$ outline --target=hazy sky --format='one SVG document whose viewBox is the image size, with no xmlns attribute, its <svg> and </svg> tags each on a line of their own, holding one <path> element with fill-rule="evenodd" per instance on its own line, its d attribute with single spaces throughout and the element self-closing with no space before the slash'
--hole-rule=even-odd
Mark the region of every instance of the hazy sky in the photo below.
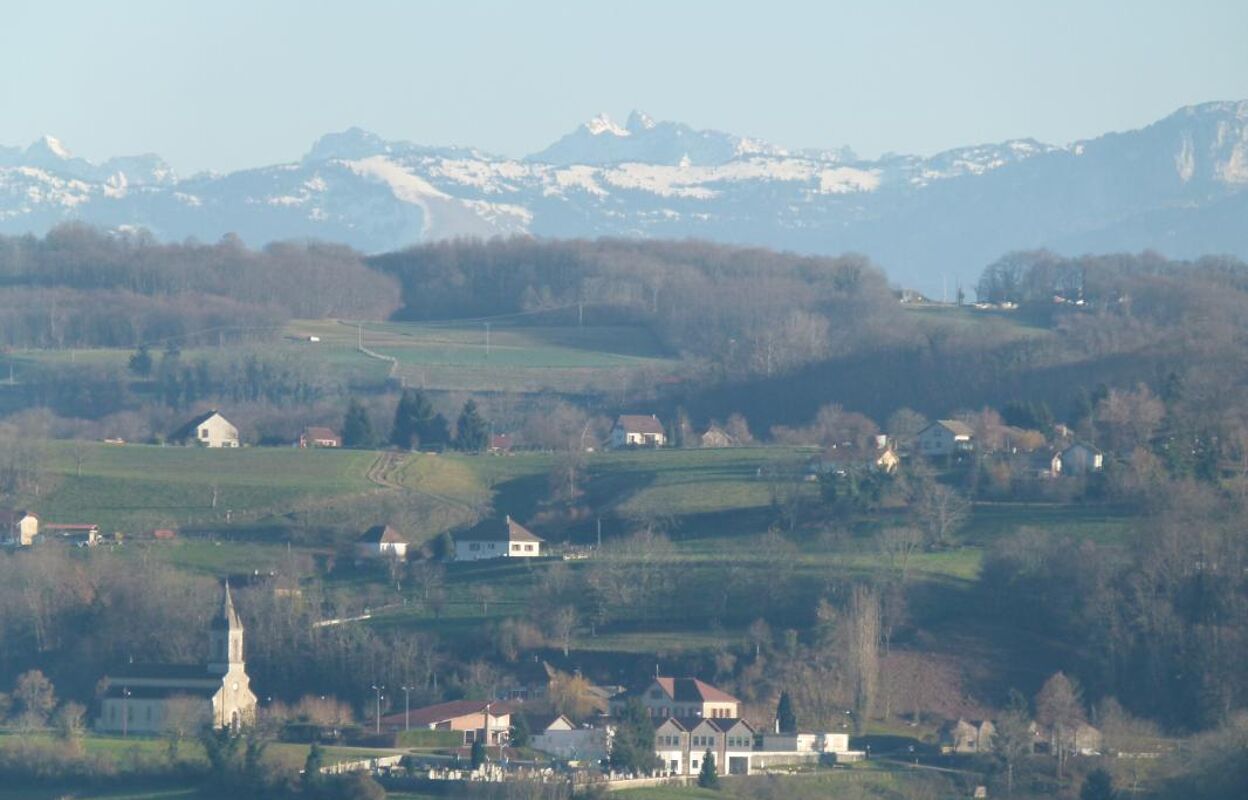
<svg viewBox="0 0 1248 800">
<path fill-rule="evenodd" d="M 634 107 L 657 117 L 760 137 L 788 147 L 849 145 L 865 156 L 890 151 L 929 153 L 953 146 L 1027 136 L 1057 143 L 1146 124 L 1183 105 L 1214 99 L 1248 99 L 1248 4 L 1245 0 L 977 2 L 675 2 L 346 2 L 254 0 L 61 2 L 7 5 L 0 16 L 0 145 L 24 145 L 45 132 L 56 134 L 75 153 L 93 159 L 154 150 L 181 172 L 223 170 L 296 159 L 323 133 L 359 124 L 386 137 L 432 144 L 468 144 L 512 156 L 536 151 L 601 110 L 622 118 Z"/>
</svg>

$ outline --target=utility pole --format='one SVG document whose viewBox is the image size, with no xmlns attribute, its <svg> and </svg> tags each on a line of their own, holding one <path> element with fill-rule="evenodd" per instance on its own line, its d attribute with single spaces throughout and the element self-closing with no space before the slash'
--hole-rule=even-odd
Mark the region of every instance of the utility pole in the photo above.
<svg viewBox="0 0 1248 800">
<path fill-rule="evenodd" d="M 384 685 L 380 686 L 375 684 L 370 687 L 374 690 L 376 698 L 375 715 L 375 730 L 376 734 L 380 735 L 380 701 L 382 697 L 381 693 L 384 688 Z"/>
<path fill-rule="evenodd" d="M 484 323 L 485 337 L 485 355 L 488 360 L 490 353 L 490 333 L 491 323 L 487 321 Z"/>
<path fill-rule="evenodd" d="M 402 686 L 401 688 L 405 696 L 405 731 L 410 731 L 410 692 L 413 687 L 407 686 Z"/>
<path fill-rule="evenodd" d="M 131 691 L 128 687 L 124 687 L 122 691 L 123 700 L 122 731 L 123 738 L 127 737 L 128 733 L 128 700 L 131 695 Z"/>
<path fill-rule="evenodd" d="M 357 350 L 363 351 L 362 342 L 362 323 L 357 322 Z"/>
<path fill-rule="evenodd" d="M 583 327 L 583 302 L 578 302 L 578 327 Z"/>
</svg>

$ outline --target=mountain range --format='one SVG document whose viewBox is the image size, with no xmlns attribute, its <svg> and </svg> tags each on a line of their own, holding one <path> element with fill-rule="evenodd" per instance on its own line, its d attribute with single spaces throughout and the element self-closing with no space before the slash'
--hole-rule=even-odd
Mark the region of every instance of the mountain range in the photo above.
<svg viewBox="0 0 1248 800">
<path fill-rule="evenodd" d="M 299 161 L 221 174 L 179 175 L 153 154 L 114 158 L 98 164 L 76 157 L 57 139 L 49 135 L 24 148 L 0 147 L 0 233 L 40 233 L 68 219 L 114 230 L 146 229 L 160 240 L 213 240 L 232 232 L 254 246 L 281 239 L 310 238 L 343 242 L 370 254 L 448 237 L 526 234 L 548 237 L 690 237 L 814 253 L 863 252 L 885 267 L 894 281 L 931 292 L 956 280 L 971 284 L 985 264 L 1011 249 L 1046 247 L 1067 253 L 1154 249 L 1174 258 L 1224 252 L 1248 259 L 1248 100 L 1188 106 L 1146 127 L 1058 146 L 1026 139 L 954 149 L 928 157 L 889 154 L 874 160 L 858 158 L 850 149 L 794 151 L 749 138 L 654 119 L 634 111 L 622 125 L 601 114 L 532 156 L 508 159 L 468 147 L 436 147 L 389 140 L 357 128 L 323 136 Z"/>
</svg>

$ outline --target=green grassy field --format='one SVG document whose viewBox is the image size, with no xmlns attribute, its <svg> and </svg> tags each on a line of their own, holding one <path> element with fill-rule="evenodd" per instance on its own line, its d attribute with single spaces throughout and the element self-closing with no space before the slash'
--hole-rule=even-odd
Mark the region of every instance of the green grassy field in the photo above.
<svg viewBox="0 0 1248 800">
<path fill-rule="evenodd" d="M 489 321 L 489 347 L 487 353 L 485 320 L 416 323 L 366 322 L 360 325 L 330 320 L 302 320 L 291 323 L 286 330 L 292 339 L 320 338 L 320 343 L 304 345 L 307 352 L 348 350 L 367 359 L 354 349 L 359 344 L 386 360 L 393 360 L 393 377 L 404 379 L 407 384 L 437 390 L 535 392 L 547 390 L 580 394 L 619 391 L 641 376 L 655 377 L 677 373 L 681 363 L 667 354 L 650 331 L 640 326 L 601 326 L 575 327 L 526 324 L 522 318 L 501 318 Z"/>
<path fill-rule="evenodd" d="M 156 527 L 223 525 L 257 523 L 298 508 L 374 489 L 365 474 L 378 456 L 372 452 L 339 450 L 298 450 L 291 448 L 251 448 L 231 450 L 89 443 L 52 442 L 47 446 L 47 463 L 53 478 L 51 490 L 26 499 L 45 523 L 97 523 L 103 531 L 141 532 Z"/>
</svg>

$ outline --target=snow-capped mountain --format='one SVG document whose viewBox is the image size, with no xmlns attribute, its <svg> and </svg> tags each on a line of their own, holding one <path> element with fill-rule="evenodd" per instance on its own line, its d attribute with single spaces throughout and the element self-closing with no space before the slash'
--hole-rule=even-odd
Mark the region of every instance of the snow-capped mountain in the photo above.
<svg viewBox="0 0 1248 800">
<path fill-rule="evenodd" d="M 231 232 L 256 245 L 282 238 L 312 237 L 344 242 L 370 253 L 443 237 L 480 235 L 696 237 L 819 253 L 864 252 L 886 267 L 895 279 L 926 290 L 941 286 L 941 274 L 971 283 L 984 264 L 1007 250 L 1043 246 L 1074 252 L 1153 248 L 1174 257 L 1219 252 L 1248 256 L 1248 100 L 1190 106 L 1142 129 L 1056 147 L 1028 139 L 961 148 L 927 157 L 896 155 L 863 161 L 847 150 L 791 151 L 735 135 L 658 121 L 636 111 L 621 125 L 602 114 L 527 159 L 504 158 L 466 147 L 433 147 L 383 139 L 359 128 L 323 136 L 299 161 L 226 174 L 179 178 L 154 154 L 114 159 L 98 165 L 73 156 L 64 144 L 49 136 L 25 148 L 0 148 L 0 233 L 41 232 L 63 220 L 78 219 L 108 228 L 148 228 L 157 238 L 214 240 Z"/>
</svg>

